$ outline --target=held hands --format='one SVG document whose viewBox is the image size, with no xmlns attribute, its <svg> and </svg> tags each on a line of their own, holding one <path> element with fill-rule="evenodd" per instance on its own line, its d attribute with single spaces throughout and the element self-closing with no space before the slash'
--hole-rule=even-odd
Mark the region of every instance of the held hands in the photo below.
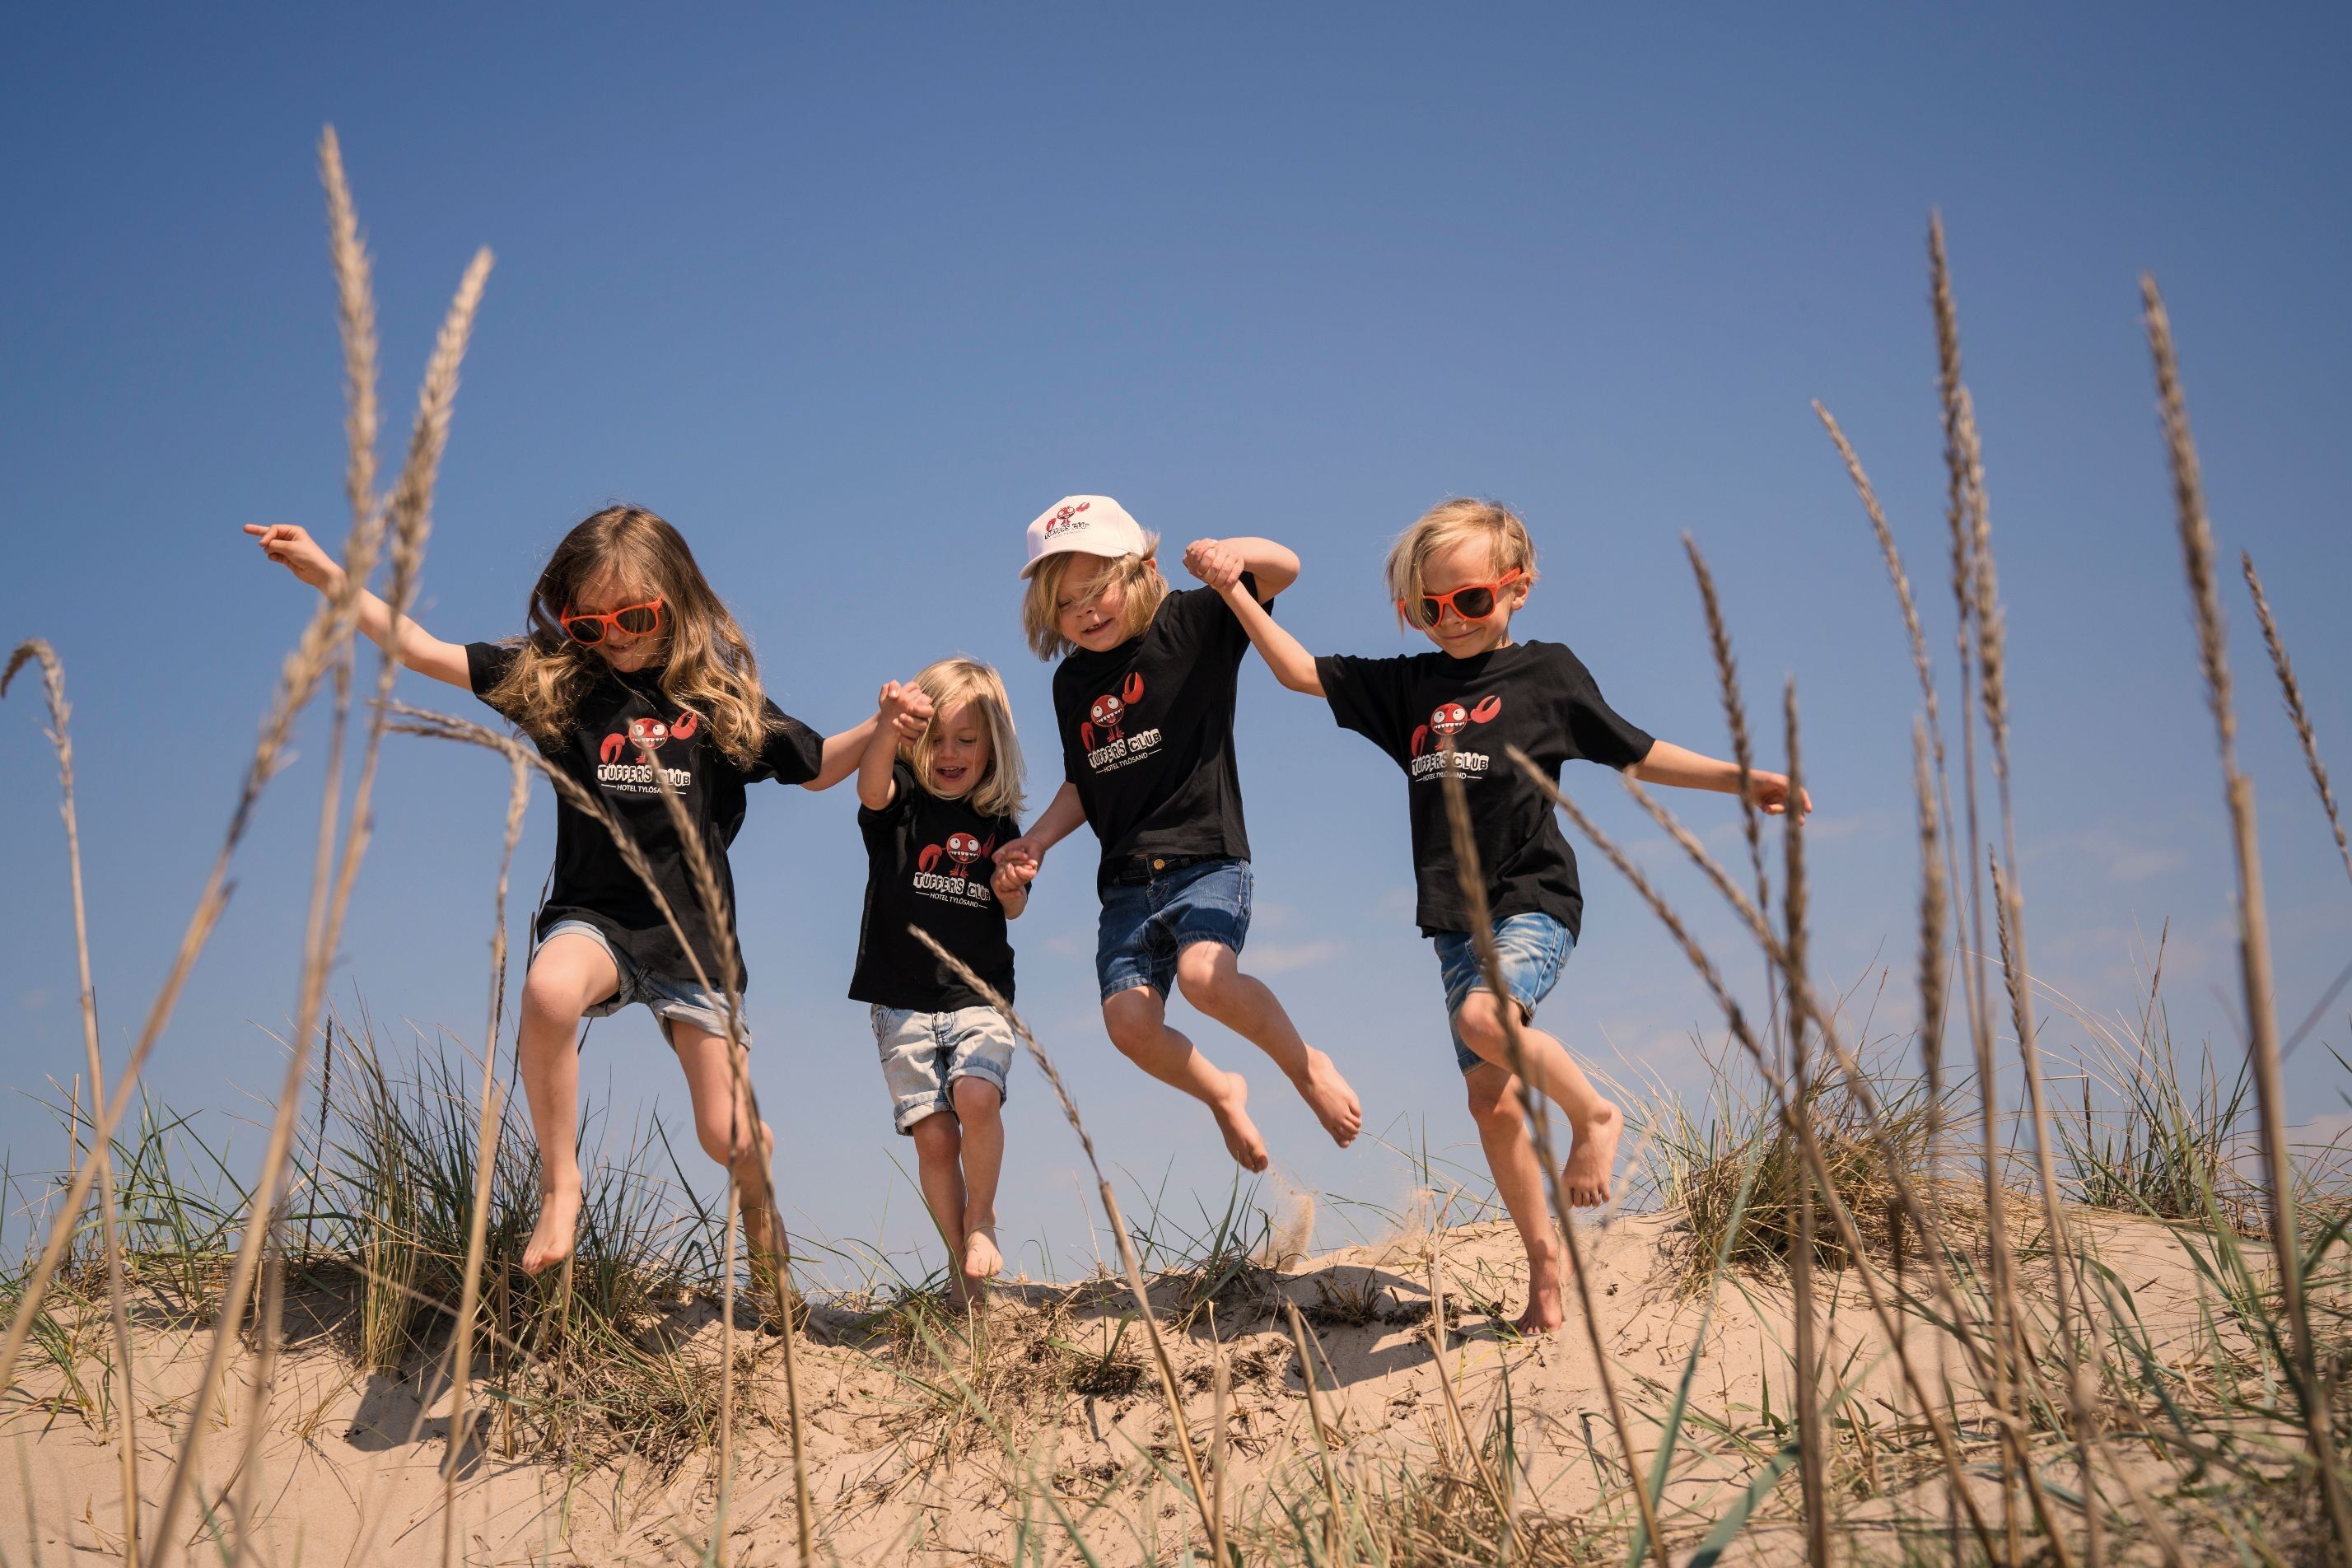
<svg viewBox="0 0 2352 1568">
<path fill-rule="evenodd" d="M 245 524 L 243 531 L 254 537 L 267 558 L 288 568 L 300 582 L 321 591 L 330 591 L 341 576 L 341 567 L 298 524 Z"/>
<path fill-rule="evenodd" d="M 1200 539 L 1186 547 L 1182 559 L 1185 568 L 1204 584 L 1221 593 L 1229 591 L 1237 585 L 1245 565 L 1242 555 L 1224 541 L 1214 539 Z"/>
<path fill-rule="evenodd" d="M 887 682 L 881 688 L 877 701 L 877 721 L 881 726 L 893 731 L 898 739 L 911 742 L 919 742 L 935 712 L 931 699 L 913 684 L 903 684 L 895 680 Z"/>
<path fill-rule="evenodd" d="M 1000 850 L 1000 859 L 991 878 L 991 886 L 1000 900 L 1009 906 L 1015 906 L 1026 899 L 1029 885 L 1041 867 L 1034 857 L 1014 860 L 1005 860 L 1001 858 L 1004 852 Z"/>
<path fill-rule="evenodd" d="M 1024 887 L 1035 877 L 1041 867 L 1044 847 L 1030 836 L 1025 835 L 1009 841 L 995 850 L 993 858 L 998 868 L 997 879 L 1010 872 L 1017 880 L 1017 885 Z M 992 885 L 999 885 L 993 878 Z"/>
</svg>

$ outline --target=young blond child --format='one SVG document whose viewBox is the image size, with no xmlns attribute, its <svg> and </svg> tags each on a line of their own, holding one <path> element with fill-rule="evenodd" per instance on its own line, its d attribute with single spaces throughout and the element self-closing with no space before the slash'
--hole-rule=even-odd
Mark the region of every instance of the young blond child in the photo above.
<svg viewBox="0 0 2352 1568">
<path fill-rule="evenodd" d="M 732 880 L 726 852 L 745 817 L 748 784 L 769 779 L 820 791 L 846 778 L 865 749 L 871 722 L 823 739 L 765 698 L 751 647 L 676 529 L 655 513 L 625 505 L 598 511 L 570 530 L 545 564 L 530 598 L 528 634 L 511 642 L 446 643 L 363 589 L 359 596 L 359 628 L 412 670 L 471 692 L 530 737 L 548 763 L 595 795 L 642 850 L 709 987 L 603 824 L 557 795 L 555 861 L 522 991 L 517 1056 L 541 1159 L 541 1210 L 521 1262 L 535 1274 L 572 1256 L 583 1188 L 576 1145 L 580 1023 L 642 1002 L 654 1015 L 687 1076 L 698 1142 L 709 1158 L 736 1170 L 756 1280 L 781 1293 L 784 1239 L 779 1215 L 759 1203 L 773 1131 L 754 1121 L 729 1043 L 721 950 L 734 948 Z M 344 572 L 299 526 L 246 525 L 266 556 L 324 594 L 337 591 Z M 728 921 L 723 943 L 694 887 L 656 767 L 677 792 L 717 872 Z"/>
<path fill-rule="evenodd" d="M 1337 1143 L 1347 1146 L 1361 1128 L 1360 1104 L 1327 1055 L 1305 1043 L 1273 992 L 1237 967 L 1249 922 L 1253 884 L 1233 734 L 1238 669 L 1250 644 L 1226 599 L 1269 602 L 1298 574 L 1296 554 L 1263 538 L 1204 541 L 1192 548 L 1225 571 L 1231 591 L 1170 591 L 1156 563 L 1157 540 L 1108 496 L 1068 496 L 1029 525 L 1023 616 L 1028 641 L 1040 658 L 1062 658 L 1052 682 L 1066 781 L 1027 833 L 997 850 L 999 862 L 1025 885 L 1051 847 L 1086 823 L 1101 842 L 1097 968 L 1106 1028 L 1118 1049 L 1153 1077 L 1190 1094 L 1211 1109 L 1230 1154 L 1249 1171 L 1267 1168 L 1267 1147 L 1246 1110 L 1247 1084 L 1240 1074 L 1221 1070 L 1165 1018 L 1171 991 L 1263 1049 L 1292 1082 Z"/>
<path fill-rule="evenodd" d="M 857 774 L 858 822 L 869 858 L 859 950 L 848 995 L 868 1004 L 897 1131 L 914 1139 L 924 1200 L 950 1254 L 950 1289 L 959 1306 L 984 1303 L 986 1281 L 1002 1269 L 994 1205 L 1005 1140 L 1000 1114 L 1017 1044 L 1005 1016 L 912 933 L 919 926 L 1009 1002 L 1015 987 L 1007 926 L 1027 905 L 1027 882 L 993 860 L 995 848 L 1018 837 L 1024 770 L 1003 684 L 992 667 L 959 657 L 933 663 L 907 683 L 886 683 Z"/>
<path fill-rule="evenodd" d="M 1620 769 L 1646 783 L 1737 793 L 1738 766 L 1654 739 L 1611 710 L 1587 668 L 1564 645 L 1512 640 L 1511 621 L 1537 581 L 1535 549 L 1519 517 L 1492 501 L 1454 499 L 1425 513 L 1397 540 L 1387 559 L 1387 583 L 1401 621 L 1423 632 L 1436 651 L 1399 658 L 1312 657 L 1269 616 L 1224 552 L 1188 552 L 1187 563 L 1222 593 L 1279 681 L 1296 691 L 1327 698 L 1337 721 L 1376 743 L 1407 774 L 1419 925 L 1436 946 L 1454 1054 L 1491 1173 L 1529 1258 L 1531 1299 L 1517 1327 L 1527 1334 L 1549 1332 L 1563 1321 L 1559 1251 L 1521 1100 L 1529 1086 L 1561 1107 L 1574 1131 L 1562 1184 L 1572 1205 L 1593 1206 L 1608 1201 L 1623 1115 L 1595 1089 L 1555 1037 L 1529 1026 L 1578 940 L 1582 907 L 1575 860 L 1545 795 L 1504 753 L 1515 744 L 1556 779 L 1565 762 L 1580 759 Z M 1473 947 L 1441 782 L 1448 765 L 1464 784 L 1505 984 L 1518 1017 L 1526 1087 L 1511 1073 L 1501 1004 L 1486 985 Z M 1768 813 L 1787 809 L 1789 783 L 1780 773 L 1750 773 L 1750 795 Z"/>
</svg>

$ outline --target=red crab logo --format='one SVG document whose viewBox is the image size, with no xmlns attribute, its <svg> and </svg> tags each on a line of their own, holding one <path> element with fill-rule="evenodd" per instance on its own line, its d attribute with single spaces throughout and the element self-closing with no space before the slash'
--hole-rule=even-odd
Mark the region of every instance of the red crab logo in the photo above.
<svg viewBox="0 0 2352 1568">
<path fill-rule="evenodd" d="M 1090 752 L 1097 749 L 1098 742 L 1107 743 L 1122 739 L 1127 710 L 1143 696 L 1144 685 L 1140 673 L 1129 673 L 1118 694 L 1106 694 L 1095 700 L 1089 710 L 1089 719 L 1080 724 L 1081 748 Z"/>
<path fill-rule="evenodd" d="M 1443 740 L 1455 736 L 1473 723 L 1484 724 L 1492 721 L 1499 711 L 1501 705 L 1499 696 L 1488 695 L 1468 708 L 1459 703 L 1444 703 L 1433 710 L 1427 723 L 1415 728 L 1411 739 L 1410 754 L 1417 758 L 1428 748 L 1433 733 Z"/>
<path fill-rule="evenodd" d="M 957 831 L 948 836 L 943 845 L 927 846 L 919 853 L 917 866 L 919 872 L 929 873 L 937 868 L 943 857 L 951 866 L 944 874 L 961 880 L 967 878 L 975 863 L 991 855 L 993 847 L 993 836 L 983 841 L 966 832 Z"/>
<path fill-rule="evenodd" d="M 1076 525 L 1074 521 L 1076 515 L 1088 510 L 1089 502 L 1080 502 L 1074 505 L 1065 505 L 1056 509 L 1045 529 L 1045 536 L 1049 538 Z"/>
<path fill-rule="evenodd" d="M 656 717 L 638 717 L 628 721 L 626 731 L 607 735 L 599 746 L 600 761 L 608 764 L 616 762 L 631 745 L 649 760 L 670 739 L 685 740 L 691 738 L 698 728 L 698 716 L 686 710 L 673 721 L 667 723 Z"/>
</svg>

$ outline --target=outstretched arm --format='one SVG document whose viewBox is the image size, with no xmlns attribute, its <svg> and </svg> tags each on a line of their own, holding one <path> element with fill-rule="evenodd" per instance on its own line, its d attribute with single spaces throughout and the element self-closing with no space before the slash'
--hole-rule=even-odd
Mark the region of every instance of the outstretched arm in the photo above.
<svg viewBox="0 0 2352 1568">
<path fill-rule="evenodd" d="M 1740 773 L 1736 763 L 1709 757 L 1664 741 L 1655 741 L 1645 758 L 1625 770 L 1627 775 L 1644 783 L 1738 795 Z M 1752 769 L 1748 775 L 1750 799 L 1768 814 L 1778 815 L 1786 812 L 1790 798 L 1789 781 L 1785 774 Z M 1808 791 L 1801 802 L 1801 812 L 1809 816 L 1811 806 Z"/>
<path fill-rule="evenodd" d="M 877 718 L 870 718 L 854 728 L 826 737 L 823 742 L 819 771 L 815 776 L 803 783 L 802 787 L 814 792 L 831 788 L 856 771 L 877 726 Z"/>
<path fill-rule="evenodd" d="M 1306 695 L 1320 697 L 1325 693 L 1314 658 L 1240 583 L 1241 574 L 1250 568 L 1237 546 L 1265 542 L 1202 540 L 1188 547 L 1184 558 L 1187 568 L 1223 595 L 1279 683 Z M 1270 592 L 1262 574 L 1255 579 L 1262 592 Z M 1291 555 L 1292 575 L 1296 576 L 1296 557 Z"/>
<path fill-rule="evenodd" d="M 929 697 L 913 685 L 890 680 L 881 688 L 870 734 L 859 757 L 856 789 L 861 804 L 870 810 L 879 812 L 890 804 L 896 794 L 894 771 L 899 740 L 919 741 L 934 708 Z"/>
<path fill-rule="evenodd" d="M 1251 574 L 1259 595 L 1269 600 L 1296 582 L 1302 567 L 1296 552 L 1276 542 L 1259 537 L 1235 537 L 1224 539 L 1204 539 L 1194 542 L 1184 552 L 1184 565 L 1198 578 L 1223 592 L 1226 586 L 1203 574 L 1201 564 L 1215 553 L 1220 561 L 1230 558 L 1236 571 Z"/>
<path fill-rule="evenodd" d="M 390 605 L 362 585 L 357 596 L 357 626 L 376 645 L 388 648 L 404 668 L 464 689 L 472 689 L 464 646 L 436 639 L 406 616 L 398 617 L 396 629 Z M 342 587 L 346 573 L 300 526 L 246 524 L 243 531 L 254 537 L 267 558 L 287 567 L 299 580 L 331 596 Z"/>
</svg>

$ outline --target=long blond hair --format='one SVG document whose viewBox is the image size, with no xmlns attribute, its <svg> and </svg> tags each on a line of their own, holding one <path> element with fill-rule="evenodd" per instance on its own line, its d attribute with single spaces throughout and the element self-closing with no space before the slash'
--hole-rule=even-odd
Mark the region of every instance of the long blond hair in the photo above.
<svg viewBox="0 0 2352 1568">
<path fill-rule="evenodd" d="M 1143 552 L 1113 557 L 1095 576 L 1073 586 L 1074 596 L 1089 599 L 1117 584 L 1125 590 L 1119 640 L 1133 637 L 1148 627 L 1169 590 L 1156 562 L 1157 534 L 1145 531 Z M 1023 603 L 1024 629 L 1030 647 L 1041 660 L 1076 651 L 1076 647 L 1059 630 L 1058 600 L 1077 552 L 1064 552 L 1047 557 L 1031 575 Z"/>
<path fill-rule="evenodd" d="M 668 700 L 698 715 L 713 745 L 736 766 L 750 768 L 768 734 L 763 695 L 751 644 L 704 576 L 681 534 L 659 515 L 637 507 L 614 505 L 575 524 L 551 553 L 530 597 L 528 632 L 518 646 L 518 658 L 486 700 L 526 733 L 549 748 L 566 744 L 578 702 L 605 669 L 594 648 L 572 642 L 559 624 L 586 584 L 606 574 L 663 603 L 661 634 L 667 639 L 660 681 Z"/>
<path fill-rule="evenodd" d="M 919 673 L 914 683 L 934 704 L 934 716 L 920 740 L 898 742 L 898 756 L 913 769 L 925 790 L 937 794 L 932 767 L 940 726 L 952 710 L 968 702 L 977 707 L 990 739 L 990 763 L 987 771 L 964 797 L 982 816 L 1018 817 L 1024 805 L 1024 764 L 1010 710 L 1009 698 L 998 671 L 987 664 L 962 656 L 934 661 Z"/>
</svg>

